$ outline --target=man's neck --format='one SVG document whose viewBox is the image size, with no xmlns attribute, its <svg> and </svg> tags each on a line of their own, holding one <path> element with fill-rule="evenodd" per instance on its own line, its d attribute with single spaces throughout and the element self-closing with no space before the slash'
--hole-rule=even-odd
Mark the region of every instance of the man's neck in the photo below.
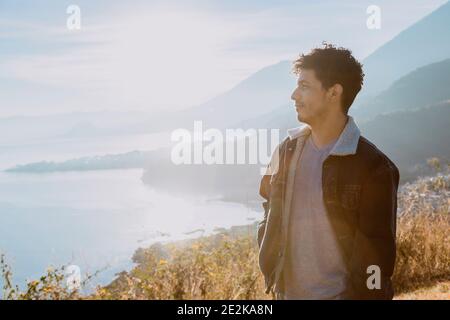
<svg viewBox="0 0 450 320">
<path fill-rule="evenodd" d="M 341 114 L 336 116 L 337 115 L 330 116 L 321 120 L 319 124 L 310 125 L 311 129 L 312 138 L 315 145 L 319 148 L 327 145 L 339 137 L 343 130 L 348 120 L 348 115 Z"/>
</svg>

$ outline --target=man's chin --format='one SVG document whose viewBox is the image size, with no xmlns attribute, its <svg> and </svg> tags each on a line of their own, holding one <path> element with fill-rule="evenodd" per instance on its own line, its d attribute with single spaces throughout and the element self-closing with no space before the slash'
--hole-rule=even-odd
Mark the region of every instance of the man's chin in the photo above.
<svg viewBox="0 0 450 320">
<path fill-rule="evenodd" d="M 297 115 L 297 118 L 299 122 L 303 122 L 304 124 L 305 120 L 304 116 L 302 116 L 299 112 Z"/>
</svg>

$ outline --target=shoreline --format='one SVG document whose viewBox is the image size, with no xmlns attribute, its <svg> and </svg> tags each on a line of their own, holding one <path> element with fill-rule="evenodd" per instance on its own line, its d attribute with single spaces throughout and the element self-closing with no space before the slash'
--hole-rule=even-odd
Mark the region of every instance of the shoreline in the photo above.
<svg viewBox="0 0 450 320">
<path fill-rule="evenodd" d="M 253 241 L 257 242 L 257 228 L 259 221 L 255 221 L 252 223 L 232 226 L 228 228 L 214 228 L 215 233 L 200 236 L 192 238 L 174 240 L 156 241 L 148 246 L 135 248 L 130 261 L 134 264 L 130 270 L 124 270 L 117 272 L 115 277 L 107 284 L 100 287 L 103 288 L 108 288 L 115 285 L 120 282 L 122 277 L 134 269 L 137 268 L 144 263 L 145 254 L 147 250 L 157 251 L 159 258 L 167 258 L 169 254 L 167 247 L 172 246 L 178 249 L 182 249 L 191 246 L 192 244 L 201 240 L 206 240 L 210 243 L 215 243 L 225 236 L 235 239 L 244 235 L 253 236 Z"/>
</svg>

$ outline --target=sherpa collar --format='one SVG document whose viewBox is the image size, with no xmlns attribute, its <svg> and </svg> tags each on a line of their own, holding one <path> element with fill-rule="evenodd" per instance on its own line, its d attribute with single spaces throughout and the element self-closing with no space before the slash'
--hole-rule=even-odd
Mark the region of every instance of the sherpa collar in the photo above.
<svg viewBox="0 0 450 320">
<path fill-rule="evenodd" d="M 354 120 L 352 116 L 348 116 L 348 120 L 341 134 L 329 154 L 342 156 L 346 155 L 355 154 L 357 147 L 360 135 L 360 131 Z M 311 132 L 311 128 L 308 124 L 304 124 L 298 127 L 292 128 L 287 130 L 288 135 L 291 140 L 301 137 L 307 137 Z"/>
</svg>

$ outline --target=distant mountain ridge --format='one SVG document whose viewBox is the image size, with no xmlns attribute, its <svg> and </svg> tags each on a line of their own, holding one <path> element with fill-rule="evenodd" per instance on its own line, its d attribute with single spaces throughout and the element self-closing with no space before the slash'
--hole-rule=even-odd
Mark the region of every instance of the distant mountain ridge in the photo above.
<svg viewBox="0 0 450 320">
<path fill-rule="evenodd" d="M 365 105 L 374 97 L 388 88 L 395 82 L 418 68 L 450 58 L 450 41 L 445 41 L 441 34 L 450 29 L 450 2 L 447 2 L 428 15 L 399 34 L 376 50 L 362 61 L 365 74 L 364 85 L 353 106 L 353 110 L 358 110 L 358 117 L 367 119 L 374 115 Z M 291 73 L 292 67 L 292 61 L 283 61 L 262 69 L 236 85 L 233 89 L 203 104 L 186 110 L 177 115 L 176 119 L 167 119 L 164 123 L 176 121 L 177 125 L 190 124 L 195 120 L 203 120 L 207 126 L 221 128 L 232 126 L 233 127 L 238 123 L 258 117 L 291 104 L 290 97 L 295 85 L 295 76 Z M 367 116 L 364 111 L 370 112 Z"/>
<path fill-rule="evenodd" d="M 446 40 L 450 27 L 450 2 L 447 2 L 428 15 L 405 30 L 379 48 L 367 57 L 363 62 L 366 75 L 363 95 L 367 95 L 372 96 L 387 88 L 396 80 L 417 68 L 439 61 L 450 58 L 450 41 Z"/>
<path fill-rule="evenodd" d="M 357 109 L 351 108 L 351 113 L 357 118 L 364 120 L 370 119 L 377 115 L 402 110 L 410 110 L 424 107 L 438 103 L 442 101 L 450 100 L 450 58 L 442 61 L 423 66 L 404 76 L 393 83 L 390 87 L 373 98 L 368 100 Z"/>
<path fill-rule="evenodd" d="M 368 99 L 366 103 L 358 109 L 351 107 L 349 113 L 355 118 L 358 123 L 364 123 L 373 119 L 377 116 L 383 114 L 400 111 L 408 111 L 438 104 L 445 101 L 450 100 L 450 59 L 445 60 L 421 67 L 404 76 L 395 82 L 386 90 L 382 92 L 372 99 Z M 276 128 L 280 129 L 283 136 L 288 128 L 299 126 L 294 106 L 291 102 L 290 104 L 283 105 L 268 113 L 254 118 L 240 121 L 234 126 L 245 128 Z"/>
<path fill-rule="evenodd" d="M 276 64 L 266 67 L 260 70 L 249 77 L 224 94 L 220 95 L 201 105 L 184 110 L 179 118 L 183 123 L 190 124 L 195 120 L 202 120 L 206 126 L 220 128 L 224 128 L 234 124 L 241 119 L 251 118 L 259 114 L 263 114 L 271 111 L 283 103 L 289 102 L 290 96 L 290 92 L 294 89 L 295 83 L 295 77 L 290 71 L 292 68 L 292 63 L 288 61 L 282 61 Z"/>
</svg>

